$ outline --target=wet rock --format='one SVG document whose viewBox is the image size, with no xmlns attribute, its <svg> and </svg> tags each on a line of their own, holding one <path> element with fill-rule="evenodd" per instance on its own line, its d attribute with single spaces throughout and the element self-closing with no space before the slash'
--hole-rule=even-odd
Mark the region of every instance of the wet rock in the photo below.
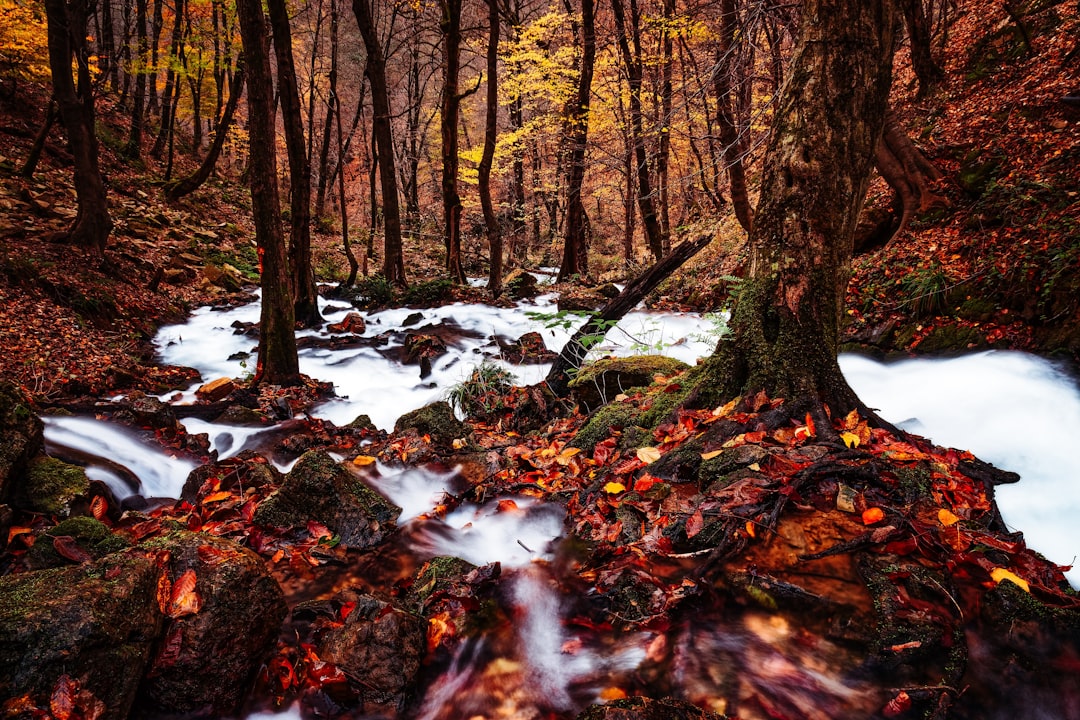
<svg viewBox="0 0 1080 720">
<path fill-rule="evenodd" d="M 444 341 L 436 335 L 421 333 L 410 333 L 405 336 L 402 362 L 406 364 L 419 364 L 425 359 L 429 360 L 444 355 L 447 351 L 447 347 Z"/>
<path fill-rule="evenodd" d="M 366 330 L 366 322 L 361 314 L 354 312 L 349 312 L 341 322 L 329 324 L 326 328 L 329 333 L 344 333 L 363 334 Z"/>
<path fill-rule="evenodd" d="M 231 405 L 227 408 L 215 419 L 215 423 L 222 424 L 240 426 L 251 426 L 255 427 L 268 425 L 271 422 L 268 416 L 258 410 L 237 404 L 238 405 Z"/>
<path fill-rule="evenodd" d="M 26 473 L 26 479 L 16 496 L 16 506 L 31 512 L 61 516 L 66 516 L 70 514 L 74 503 L 81 498 L 86 498 L 90 491 L 90 482 L 83 468 L 66 463 L 56 458 L 41 456 L 31 461 Z"/>
<path fill-rule="evenodd" d="M 356 605 L 342 626 L 331 629 L 324 634 L 319 647 L 319 658 L 333 663 L 358 682 L 360 700 L 366 713 L 400 709 L 414 683 L 426 648 L 427 623 L 420 617 L 367 595 L 359 597 Z"/>
<path fill-rule="evenodd" d="M 376 433 L 378 430 L 367 414 L 361 414 L 355 418 L 345 426 L 347 429 L 360 431 L 362 433 Z"/>
<path fill-rule="evenodd" d="M 307 453 L 300 458 L 279 489 L 266 498 L 256 509 L 254 520 L 257 524 L 281 527 L 303 526 L 310 520 L 317 520 L 339 536 L 343 545 L 353 548 L 364 548 L 379 543 L 395 527 L 395 521 L 401 510 L 365 485 L 342 467 L 323 451 L 316 450 Z"/>
<path fill-rule="evenodd" d="M 30 399 L 14 384 L 7 382 L 0 382 L 0 502 L 4 502 L 12 496 L 30 460 L 41 452 L 43 447 L 43 423 L 33 411 Z"/>
<path fill-rule="evenodd" d="M 557 353 L 548 349 L 540 333 L 536 332 L 529 332 L 514 341 L 501 346 L 501 353 L 504 359 L 512 363 L 522 364 L 531 363 L 529 364 L 551 362 L 557 357 Z"/>
<path fill-rule="evenodd" d="M 194 501 L 201 495 L 223 490 L 231 490 L 236 487 L 251 488 L 270 486 L 277 487 L 282 483 L 283 475 L 263 457 L 249 450 L 245 450 L 232 457 L 212 463 L 207 463 L 192 470 L 185 482 L 180 495 L 183 500 Z"/>
<path fill-rule="evenodd" d="M 169 552 L 167 570 L 174 589 L 193 573 L 195 600 L 188 604 L 189 613 L 172 605 L 163 630 L 163 637 L 151 659 L 145 679 L 139 689 L 139 708 L 147 710 L 146 717 L 194 713 L 217 715 L 235 713 L 257 670 L 271 652 L 287 610 L 281 589 L 268 572 L 262 559 L 253 552 L 231 541 L 206 534 L 181 531 L 146 543 L 145 548 Z"/>
<path fill-rule="evenodd" d="M 116 415 L 117 419 L 135 425 L 164 431 L 170 434 L 175 434 L 180 428 L 175 412 L 171 406 L 155 397 L 148 396 L 139 391 L 134 391 L 118 402 L 121 408 Z"/>
<path fill-rule="evenodd" d="M 653 385 L 655 375 L 672 376 L 686 370 L 689 366 L 677 359 L 655 355 L 643 355 L 624 358 L 607 358 L 584 366 L 569 384 L 573 397 L 590 411 L 613 400 L 619 393 L 624 393 L 631 388 Z"/>
<path fill-rule="evenodd" d="M 504 279 L 503 283 L 504 293 L 510 298 L 514 300 L 522 300 L 534 298 L 540 293 L 536 278 L 531 274 L 522 269 L 518 268 L 509 273 Z"/>
<path fill-rule="evenodd" d="M 27 565 L 31 570 L 40 570 L 100 559 L 105 556 L 128 547 L 129 543 L 119 535 L 113 533 L 108 526 L 91 517 L 75 517 L 65 520 L 41 534 L 27 553 L 26 559 Z"/>
<path fill-rule="evenodd" d="M 202 400 L 212 402 L 221 400 L 230 395 L 237 388 L 235 383 L 231 378 L 221 377 L 204 384 L 196 390 L 196 396 Z"/>
<path fill-rule="evenodd" d="M 163 623 L 155 596 L 160 572 L 149 559 L 135 553 L 119 553 L 80 566 L 21 573 L 0 578 L 0 697 L 11 698 L 26 694 L 48 701 L 58 678 L 65 674 L 79 679 L 81 685 L 105 705 L 104 720 L 126 719 L 135 699 L 137 687 Z"/>
<path fill-rule="evenodd" d="M 402 415 L 395 424 L 394 433 L 401 433 L 411 429 L 415 430 L 419 435 L 429 435 L 436 446 L 443 448 L 452 448 L 454 440 L 465 438 L 470 432 L 467 426 L 457 419 L 449 405 L 443 401 L 439 401 Z"/>
<path fill-rule="evenodd" d="M 402 323 L 402 327 L 412 327 L 419 324 L 424 318 L 423 312 L 415 312 L 408 315 Z"/>
<path fill-rule="evenodd" d="M 243 281 L 237 270 L 228 266 L 220 267 L 212 264 L 208 264 L 202 268 L 202 274 L 208 282 L 229 292 L 237 292 L 241 290 L 243 286 Z"/>
<path fill-rule="evenodd" d="M 593 705 L 577 716 L 577 720 L 723 720 L 724 716 L 704 710 L 684 701 L 673 698 L 654 699 L 645 697 L 632 697 L 617 700 L 603 705 Z"/>
</svg>

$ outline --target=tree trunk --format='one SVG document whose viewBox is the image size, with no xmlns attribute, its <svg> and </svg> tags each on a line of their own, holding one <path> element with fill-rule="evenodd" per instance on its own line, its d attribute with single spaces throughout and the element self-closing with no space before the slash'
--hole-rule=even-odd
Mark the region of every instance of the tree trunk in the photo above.
<svg viewBox="0 0 1080 720">
<path fill-rule="evenodd" d="M 117 60 L 112 0 L 101 0 L 101 45 L 102 55 L 105 59 L 103 71 L 107 74 L 111 92 L 115 94 L 119 88 L 119 64 Z"/>
<path fill-rule="evenodd" d="M 924 0 L 901 0 L 901 7 L 907 32 L 912 68 L 919 82 L 918 97 L 925 98 L 944 78 L 944 71 L 934 60 L 932 54 L 932 37 L 931 30 L 924 8 Z"/>
<path fill-rule="evenodd" d="M 443 38 L 444 52 L 444 79 L 441 108 L 442 167 L 441 182 L 444 228 L 444 242 L 446 250 L 446 266 L 451 280 L 456 283 L 464 284 L 466 279 L 462 264 L 460 223 L 462 204 L 458 189 L 458 129 L 461 97 L 458 91 L 460 69 L 461 21 L 461 0 L 441 0 L 440 5 L 442 16 L 440 26 Z"/>
<path fill-rule="evenodd" d="M 124 155 L 130 159 L 138 159 L 141 155 L 145 114 L 147 75 L 145 64 L 147 60 L 148 42 L 146 27 L 147 17 L 147 0 L 136 0 L 136 52 L 137 58 L 131 63 L 136 74 L 128 140 L 124 150 Z"/>
<path fill-rule="evenodd" d="M 187 177 L 167 186 L 165 193 L 169 201 L 174 201 L 192 192 L 202 185 L 212 174 L 223 147 L 225 139 L 231 126 L 237 105 L 245 83 L 245 73 L 242 62 L 238 62 L 230 88 L 230 95 L 223 112 L 223 116 L 217 125 L 214 138 L 209 151 L 197 170 Z"/>
<path fill-rule="evenodd" d="M 731 199 L 736 218 L 742 227 L 749 233 L 752 229 L 753 215 L 748 194 L 743 160 L 746 146 L 745 133 L 739 128 L 736 118 L 733 78 L 739 65 L 734 61 L 737 51 L 735 39 L 738 28 L 738 18 L 735 0 L 721 0 L 721 30 L 717 49 L 713 81 L 717 102 L 717 122 L 721 144 L 721 160 L 728 176 Z M 740 77 L 741 82 L 750 82 L 749 78 Z"/>
<path fill-rule="evenodd" d="M 485 223 L 490 255 L 488 289 L 494 299 L 502 293 L 503 249 L 499 223 L 494 210 L 490 182 L 490 174 L 495 152 L 497 133 L 498 87 L 498 46 L 500 30 L 500 20 L 497 0 L 488 0 L 489 18 L 489 35 L 487 51 L 487 76 L 486 111 L 483 153 L 478 170 L 479 192 Z"/>
<path fill-rule="evenodd" d="M 45 147 L 48 135 L 56 121 L 58 116 L 57 104 L 54 97 L 50 97 L 46 111 L 46 115 L 35 137 L 29 153 L 24 163 L 20 169 L 20 175 L 28 179 L 33 177 L 42 152 Z"/>
<path fill-rule="evenodd" d="M 150 50 L 150 65 L 147 79 L 149 95 L 147 111 L 151 114 L 160 112 L 157 85 L 161 33 L 163 29 L 163 0 L 154 0 L 152 20 L 152 26 Z"/>
<path fill-rule="evenodd" d="M 875 151 L 875 165 L 882 176 L 894 191 L 894 205 L 895 215 L 892 221 L 892 227 L 887 233 L 886 242 L 890 242 L 905 230 L 916 213 L 923 212 L 933 207 L 948 205 L 948 199 L 930 190 L 930 183 L 940 179 L 943 175 L 922 153 L 912 142 L 892 110 L 886 113 L 883 133 Z"/>
<path fill-rule="evenodd" d="M 643 69 L 640 46 L 640 20 L 636 0 L 631 0 L 631 18 L 630 29 L 633 34 L 634 49 L 632 53 L 627 36 L 625 13 L 622 0 L 611 0 L 614 13 L 616 38 L 627 76 L 630 93 L 629 98 L 632 134 L 634 142 L 638 188 L 638 203 L 648 246 L 656 261 L 663 257 L 663 234 L 656 211 L 651 184 L 648 158 L 644 134 L 641 90 Z"/>
<path fill-rule="evenodd" d="M 575 105 L 567 123 L 570 129 L 570 150 L 568 162 L 567 197 L 567 210 L 563 256 L 557 280 L 562 282 L 575 275 L 587 273 L 587 239 L 586 214 L 581 195 L 584 178 L 590 111 L 591 91 L 596 49 L 595 21 L 593 0 L 581 0 L 582 53 Z"/>
<path fill-rule="evenodd" d="M 384 247 L 383 272 L 386 279 L 394 285 L 402 286 L 406 283 L 403 261 L 400 212 L 388 90 L 386 82 L 385 60 L 369 0 L 353 0 L 354 11 L 367 53 L 365 72 L 371 87 L 373 112 L 372 129 L 375 143 L 378 148 L 384 223 Z"/>
<path fill-rule="evenodd" d="M 836 417 L 857 408 L 872 416 L 847 384 L 837 362 L 842 304 L 848 275 L 853 233 L 869 180 L 874 150 L 881 136 L 889 92 L 897 0 L 808 0 L 805 6 L 798 45 L 793 58 L 788 83 L 779 98 L 763 170 L 761 197 L 751 233 L 748 275 L 741 287 L 731 321 L 732 339 L 721 341 L 716 354 L 708 360 L 696 402 L 708 403 L 760 392 L 792 401 L 810 400 L 821 432 L 831 431 L 825 407 Z"/>
<path fill-rule="evenodd" d="M 290 171 L 290 212 L 291 228 L 289 248 L 290 282 L 294 305 L 295 321 L 306 327 L 320 326 L 323 321 L 318 309 L 318 296 L 311 256 L 310 223 L 311 214 L 310 161 L 305 148 L 305 138 L 302 120 L 302 112 L 292 48 L 291 30 L 285 0 L 268 0 L 267 4 L 272 31 L 277 68 L 278 94 L 281 107 Z"/>
<path fill-rule="evenodd" d="M 261 266 L 262 303 L 257 367 L 254 382 L 258 384 L 293 385 L 300 381 L 297 353 L 292 299 L 289 290 L 289 277 L 285 243 L 281 226 L 276 162 L 272 80 L 268 48 L 268 32 L 260 0 L 237 0 L 237 8 L 248 84 L 249 177 L 256 237 Z"/>
<path fill-rule="evenodd" d="M 657 156 L 657 194 L 659 205 L 659 215 L 661 234 L 661 244 L 664 254 L 670 250 L 671 236 L 669 175 L 669 170 L 671 139 L 671 129 L 673 122 L 673 57 L 675 28 L 673 24 L 676 12 L 676 0 L 663 0 L 662 51 L 660 100 L 661 115 L 659 125 L 659 140 Z"/>
<path fill-rule="evenodd" d="M 179 60 L 182 49 L 183 18 L 185 13 L 185 0 L 176 0 L 169 56 L 169 62 L 166 74 L 166 83 L 161 99 L 160 127 L 150 154 L 156 158 L 160 158 L 166 147 L 173 129 L 173 110 L 177 103 L 180 85 L 176 75 L 175 67 Z"/>
<path fill-rule="evenodd" d="M 86 0 L 75 0 L 69 4 L 62 0 L 46 0 L 45 5 L 47 19 L 49 59 L 58 113 L 68 135 L 69 148 L 74 160 L 74 182 L 77 198 L 77 216 L 68 234 L 69 242 L 89 248 L 98 255 L 103 255 L 113 222 L 108 211 L 105 186 L 99 169 L 91 75 L 89 65 L 89 53 L 86 41 L 90 9 Z M 72 74 L 71 66 L 73 55 L 77 64 L 78 82 L 77 87 Z"/>
</svg>

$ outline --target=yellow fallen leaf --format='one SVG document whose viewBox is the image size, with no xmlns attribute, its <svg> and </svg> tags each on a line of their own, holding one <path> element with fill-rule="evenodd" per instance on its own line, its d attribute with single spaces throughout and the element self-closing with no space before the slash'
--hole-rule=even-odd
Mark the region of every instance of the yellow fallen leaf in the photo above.
<svg viewBox="0 0 1080 720">
<path fill-rule="evenodd" d="M 604 689 L 600 693 L 600 699 L 606 702 L 623 699 L 627 698 L 627 693 L 622 689 L 614 687 L 609 687 Z"/>
<path fill-rule="evenodd" d="M 661 453 L 657 448 L 649 446 L 638 448 L 636 455 L 638 459 L 645 464 L 649 464 L 656 461 L 661 457 Z"/>
<path fill-rule="evenodd" d="M 622 483 L 614 482 L 609 482 L 603 488 L 606 493 L 611 494 L 615 494 L 623 492 L 627 489 Z"/>
<path fill-rule="evenodd" d="M 1008 580 L 1019 587 L 1026 592 L 1030 592 L 1030 588 L 1028 583 L 1017 575 L 1003 568 L 994 568 L 991 572 L 991 577 L 995 582 L 999 584 L 1004 580 Z"/>
<path fill-rule="evenodd" d="M 948 527 L 958 522 L 960 518 L 945 508 L 940 508 L 937 515 L 938 520 L 943 526 Z"/>
<path fill-rule="evenodd" d="M 353 464 L 357 466 L 364 466 L 372 464 L 376 462 L 377 458 L 373 456 L 365 455 L 359 455 L 352 460 Z"/>
<path fill-rule="evenodd" d="M 723 450 L 716 450 L 701 454 L 702 460 L 709 460 L 718 456 L 722 454 Z"/>
<path fill-rule="evenodd" d="M 860 443 L 860 437 L 856 434 L 849 431 L 840 433 L 840 437 L 848 448 L 857 448 Z"/>
<path fill-rule="evenodd" d="M 742 398 L 735 398 L 724 405 L 716 408 L 712 412 L 712 416 L 722 418 L 731 414 Z"/>
<path fill-rule="evenodd" d="M 567 465 L 570 459 L 581 452 L 580 448 L 574 447 L 566 447 L 560 452 L 556 458 L 557 462 L 562 465 Z"/>
</svg>

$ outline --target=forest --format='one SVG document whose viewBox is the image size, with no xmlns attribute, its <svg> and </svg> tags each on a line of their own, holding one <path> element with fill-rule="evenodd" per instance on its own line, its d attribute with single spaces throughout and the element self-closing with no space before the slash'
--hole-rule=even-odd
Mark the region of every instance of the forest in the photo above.
<svg viewBox="0 0 1080 720">
<path fill-rule="evenodd" d="M 0 0 L 0 710 L 6 718 L 591 718 L 1079 718 L 1080 603 L 1069 559 L 1028 543 L 995 489 L 1033 482 L 1028 470 L 944 441 L 865 393 L 851 359 L 1030 357 L 1055 378 L 1059 401 L 1042 423 L 1067 428 L 1080 350 L 1080 4 L 1066 0 L 356 0 Z M 1013 438 L 1052 434 L 1044 427 L 1024 427 Z M 632 317 L 653 329 L 627 332 Z"/>
</svg>

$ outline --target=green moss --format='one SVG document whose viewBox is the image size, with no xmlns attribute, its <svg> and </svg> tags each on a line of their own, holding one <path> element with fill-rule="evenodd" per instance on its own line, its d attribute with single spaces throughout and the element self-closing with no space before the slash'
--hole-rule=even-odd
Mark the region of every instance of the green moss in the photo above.
<svg viewBox="0 0 1080 720">
<path fill-rule="evenodd" d="M 411 429 L 422 435 L 427 434 L 435 444 L 444 447 L 451 447 L 454 440 L 466 437 L 469 433 L 469 428 L 456 418 L 449 404 L 443 401 L 439 401 L 402 415 L 395 424 L 394 431 L 398 433 Z"/>
<path fill-rule="evenodd" d="M 918 345 L 919 351 L 925 353 L 951 353 L 983 348 L 987 346 L 986 340 L 978 330 L 974 328 L 954 325 L 943 325 L 934 328 Z"/>
<path fill-rule="evenodd" d="M 81 516 L 67 519 L 46 531 L 43 536 L 38 538 L 27 554 L 27 563 L 33 569 L 39 569 L 67 565 L 70 561 L 60 555 L 52 541 L 54 538 L 71 537 L 77 546 L 95 560 L 128 547 L 129 543 L 122 537 L 113 533 L 107 526 L 94 518 Z"/>
<path fill-rule="evenodd" d="M 905 499 L 910 502 L 916 499 L 930 496 L 932 487 L 932 472 L 925 461 L 911 466 L 893 465 L 892 472 L 904 493 Z"/>
<path fill-rule="evenodd" d="M 418 283 L 407 288 L 403 294 L 403 300 L 405 304 L 426 307 L 436 305 L 446 300 L 449 297 L 454 284 L 448 279 L 442 278 Z"/>
<path fill-rule="evenodd" d="M 635 424 L 635 420 L 640 411 L 634 404 L 627 402 L 615 402 L 603 406 L 595 412 L 581 428 L 570 442 L 570 446 L 580 448 L 587 452 L 592 452 L 596 444 L 609 437 L 613 428 L 619 430 Z"/>
<path fill-rule="evenodd" d="M 50 457 L 39 457 L 30 463 L 19 504 L 29 511 L 58 515 L 65 515 L 70 512 L 72 503 L 78 498 L 88 496 L 90 485 L 84 469 Z"/>
<path fill-rule="evenodd" d="M 640 355 L 626 358 L 606 358 L 583 366 L 568 385 L 578 400 L 591 409 L 612 401 L 616 395 L 637 387 L 646 387 L 652 384 L 655 375 L 670 377 L 683 372 L 689 367 L 684 363 L 676 359 L 657 355 Z"/>
</svg>

